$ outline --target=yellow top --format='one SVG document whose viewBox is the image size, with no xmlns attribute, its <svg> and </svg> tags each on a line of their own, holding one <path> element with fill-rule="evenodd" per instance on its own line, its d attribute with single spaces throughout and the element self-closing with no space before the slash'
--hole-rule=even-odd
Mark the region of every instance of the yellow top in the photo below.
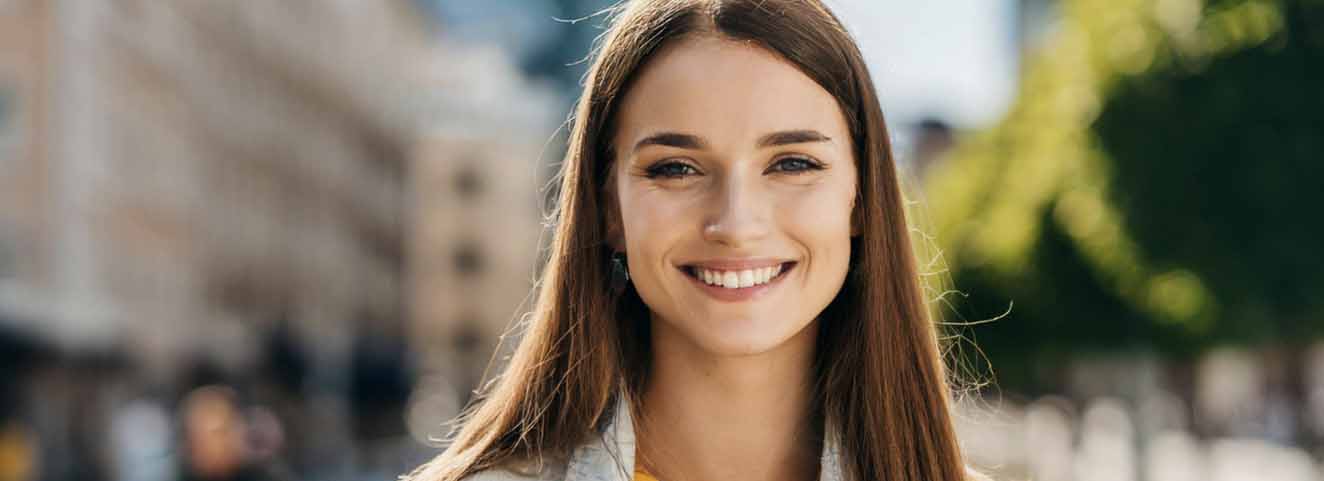
<svg viewBox="0 0 1324 481">
<path fill-rule="evenodd" d="M 634 473 L 633 481 L 658 481 L 655 477 L 645 471 L 641 468 L 637 468 Z"/>
</svg>

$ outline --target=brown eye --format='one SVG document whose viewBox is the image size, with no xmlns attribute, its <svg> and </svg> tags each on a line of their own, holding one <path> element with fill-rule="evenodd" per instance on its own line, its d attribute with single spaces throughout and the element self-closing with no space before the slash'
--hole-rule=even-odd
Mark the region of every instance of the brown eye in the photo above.
<svg viewBox="0 0 1324 481">
<path fill-rule="evenodd" d="M 647 178 L 680 178 L 689 175 L 698 173 L 696 169 L 689 165 L 681 162 L 671 161 L 664 161 L 649 167 L 646 171 Z"/>
<path fill-rule="evenodd" d="M 817 162 L 804 157 L 785 157 L 778 160 L 772 167 L 771 171 L 796 174 L 812 170 L 818 170 L 822 169 L 822 165 Z"/>
</svg>

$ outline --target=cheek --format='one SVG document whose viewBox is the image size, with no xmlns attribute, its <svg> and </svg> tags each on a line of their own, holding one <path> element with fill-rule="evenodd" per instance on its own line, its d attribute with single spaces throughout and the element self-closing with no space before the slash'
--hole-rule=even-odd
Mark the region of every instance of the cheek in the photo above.
<svg viewBox="0 0 1324 481">
<path fill-rule="evenodd" d="M 662 191 L 627 187 L 622 191 L 621 204 L 621 215 L 627 253 L 632 256 L 642 255 L 639 260 L 656 258 L 671 243 L 672 239 L 684 232 L 682 228 L 688 220 L 690 207 L 685 199 L 678 199 L 672 194 Z"/>
<path fill-rule="evenodd" d="M 622 198 L 622 221 L 631 280 L 639 294 L 650 307 L 667 311 L 679 294 L 677 280 L 683 280 L 670 264 L 668 255 L 680 246 L 690 244 L 692 240 L 686 238 L 693 231 L 689 227 L 697 221 L 692 199 L 679 196 L 675 193 L 646 189 L 636 189 L 632 192 L 627 190 Z"/>
<path fill-rule="evenodd" d="M 809 189 L 794 195 L 782 196 L 779 200 L 776 212 L 779 217 L 779 224 L 785 229 L 787 234 L 797 239 L 814 254 L 825 250 L 836 251 L 849 244 L 850 236 L 851 201 L 854 190 L 835 187 Z"/>
</svg>

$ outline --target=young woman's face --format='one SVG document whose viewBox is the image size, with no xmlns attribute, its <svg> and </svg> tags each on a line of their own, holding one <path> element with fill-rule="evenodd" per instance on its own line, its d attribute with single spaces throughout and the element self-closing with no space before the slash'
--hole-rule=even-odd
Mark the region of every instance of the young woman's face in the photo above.
<svg viewBox="0 0 1324 481">
<path fill-rule="evenodd" d="M 633 285 L 653 314 L 655 342 L 674 339 L 715 355 L 747 355 L 769 351 L 804 333 L 839 291 L 849 268 L 851 217 L 857 181 L 848 126 L 833 97 L 798 69 L 765 50 L 742 42 L 699 36 L 681 41 L 662 50 L 644 67 L 621 104 L 615 136 L 614 187 L 619 204 L 618 247 L 626 251 Z"/>
</svg>

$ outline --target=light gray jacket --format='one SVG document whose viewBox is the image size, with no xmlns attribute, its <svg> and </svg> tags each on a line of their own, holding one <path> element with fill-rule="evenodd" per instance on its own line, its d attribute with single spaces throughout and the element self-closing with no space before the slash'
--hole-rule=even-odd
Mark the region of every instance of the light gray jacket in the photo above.
<svg viewBox="0 0 1324 481">
<path fill-rule="evenodd" d="M 490 469 L 468 476 L 465 481 L 632 481 L 635 465 L 635 437 L 629 403 L 621 396 L 614 409 L 611 420 L 599 437 L 576 447 L 567 463 L 548 463 L 535 473 L 521 474 L 502 469 Z M 830 430 L 821 453 L 819 481 L 843 481 L 839 443 Z"/>
</svg>

